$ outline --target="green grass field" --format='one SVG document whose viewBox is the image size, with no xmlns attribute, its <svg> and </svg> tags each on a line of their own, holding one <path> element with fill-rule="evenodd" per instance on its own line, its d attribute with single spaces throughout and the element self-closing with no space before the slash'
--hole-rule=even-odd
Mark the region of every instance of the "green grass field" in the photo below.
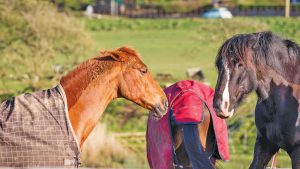
<svg viewBox="0 0 300 169">
<path fill-rule="evenodd" d="M 247 33 L 270 30 L 275 32 L 282 36 L 294 39 L 296 41 L 300 41 L 300 39 L 295 39 L 300 34 L 298 30 L 299 26 L 299 19 L 293 19 L 285 20 L 281 18 L 269 19 L 271 18 L 237 18 L 232 20 L 216 20 L 194 19 L 170 19 L 146 20 L 138 19 L 136 20 L 120 19 L 86 20 L 87 29 L 91 31 L 93 37 L 98 45 L 102 49 L 110 49 L 119 47 L 125 45 L 135 48 L 141 54 L 142 58 L 147 64 L 153 73 L 171 73 L 177 79 L 181 79 L 186 78 L 185 73 L 186 69 L 190 67 L 201 67 L 204 71 L 208 81 L 214 85 L 216 80 L 216 72 L 214 62 L 218 49 L 224 40 L 235 34 Z"/>
</svg>

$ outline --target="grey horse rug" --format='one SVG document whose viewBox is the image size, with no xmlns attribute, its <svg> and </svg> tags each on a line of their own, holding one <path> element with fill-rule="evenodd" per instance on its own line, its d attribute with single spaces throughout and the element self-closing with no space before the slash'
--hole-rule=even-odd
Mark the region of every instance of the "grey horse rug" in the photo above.
<svg viewBox="0 0 300 169">
<path fill-rule="evenodd" d="M 0 108 L 0 166 L 3 167 L 78 167 L 80 159 L 80 150 L 68 117 L 66 97 L 62 87 L 59 84 L 57 87 L 50 89 L 37 92 L 30 94 L 23 94 L 1 103 Z"/>
</svg>

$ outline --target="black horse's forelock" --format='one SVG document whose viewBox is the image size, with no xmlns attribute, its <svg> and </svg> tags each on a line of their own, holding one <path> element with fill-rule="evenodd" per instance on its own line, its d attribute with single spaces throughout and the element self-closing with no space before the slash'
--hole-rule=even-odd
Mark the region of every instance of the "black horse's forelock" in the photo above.
<svg viewBox="0 0 300 169">
<path fill-rule="evenodd" d="M 225 61 L 228 65 L 227 66 L 231 67 L 234 63 L 235 62 L 239 61 L 244 60 L 245 50 L 249 45 L 250 40 L 251 38 L 250 34 L 238 34 L 227 40 L 226 40 L 220 48 L 216 59 L 216 65 L 217 67 L 222 65 Z"/>
<path fill-rule="evenodd" d="M 278 70 L 282 70 L 282 63 L 300 63 L 300 47 L 294 42 L 290 40 L 280 38 L 280 37 L 269 31 L 266 32 L 262 32 L 249 34 L 238 34 L 227 40 L 224 43 L 220 48 L 216 60 L 216 65 L 219 66 L 225 61 L 228 65 L 230 67 L 234 65 L 234 63 L 241 61 L 246 61 L 247 57 L 246 56 L 251 52 L 250 57 L 251 55 L 255 64 L 265 64 Z"/>
</svg>

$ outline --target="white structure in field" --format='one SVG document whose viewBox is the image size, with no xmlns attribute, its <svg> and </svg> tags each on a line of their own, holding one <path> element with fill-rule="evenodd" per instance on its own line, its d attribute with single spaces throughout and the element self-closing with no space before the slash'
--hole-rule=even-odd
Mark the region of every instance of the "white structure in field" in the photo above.
<svg viewBox="0 0 300 169">
<path fill-rule="evenodd" d="M 92 17 L 94 12 L 94 10 L 92 5 L 88 5 L 85 11 L 85 16 L 90 17 Z"/>
</svg>

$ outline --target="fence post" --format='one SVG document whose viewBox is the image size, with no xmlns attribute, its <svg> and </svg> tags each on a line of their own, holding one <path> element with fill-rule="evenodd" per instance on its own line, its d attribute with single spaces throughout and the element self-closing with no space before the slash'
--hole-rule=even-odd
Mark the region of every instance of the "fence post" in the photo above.
<svg viewBox="0 0 300 169">
<path fill-rule="evenodd" d="M 285 3 L 285 16 L 287 19 L 290 15 L 290 0 L 286 0 Z"/>
</svg>

